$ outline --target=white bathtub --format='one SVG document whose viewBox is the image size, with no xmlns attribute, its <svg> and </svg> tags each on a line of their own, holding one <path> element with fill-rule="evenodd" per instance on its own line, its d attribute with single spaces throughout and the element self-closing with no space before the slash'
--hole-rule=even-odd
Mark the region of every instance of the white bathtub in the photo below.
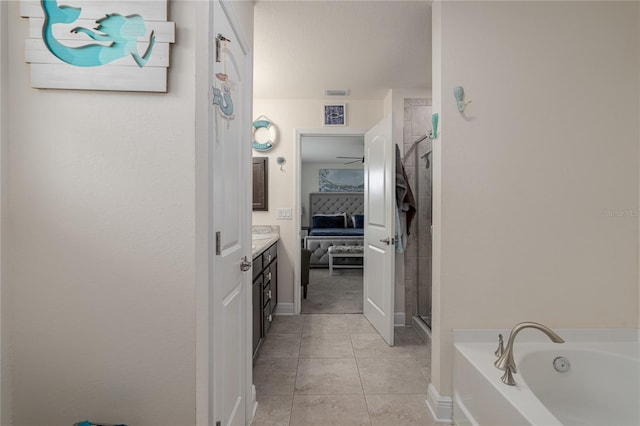
<svg viewBox="0 0 640 426">
<path fill-rule="evenodd" d="M 603 331 L 554 330 L 567 341 L 563 344 L 553 344 L 536 331 L 524 330 L 517 336 L 514 348 L 514 357 L 518 371 L 514 376 L 516 386 L 508 386 L 500 380 L 503 372 L 494 366 L 497 333 L 480 332 L 484 338 L 465 330 L 466 338 L 455 338 L 454 379 L 454 422 L 459 425 L 486 425 L 490 426 L 509 425 L 580 425 L 609 426 L 640 425 L 640 355 L 637 331 L 614 331 L 609 335 Z M 570 370 L 561 374 L 554 369 L 553 360 L 561 356 L 569 360 Z M 490 335 L 496 340 L 492 343 L 480 342 Z M 504 332 L 505 342 L 509 332 Z"/>
</svg>

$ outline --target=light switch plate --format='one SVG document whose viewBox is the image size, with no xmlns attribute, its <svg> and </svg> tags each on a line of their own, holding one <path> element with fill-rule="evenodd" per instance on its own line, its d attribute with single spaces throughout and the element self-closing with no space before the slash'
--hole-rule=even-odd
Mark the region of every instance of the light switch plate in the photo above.
<svg viewBox="0 0 640 426">
<path fill-rule="evenodd" d="M 278 208 L 277 211 L 277 219 L 282 220 L 291 220 L 292 218 L 292 209 L 290 208 Z"/>
</svg>

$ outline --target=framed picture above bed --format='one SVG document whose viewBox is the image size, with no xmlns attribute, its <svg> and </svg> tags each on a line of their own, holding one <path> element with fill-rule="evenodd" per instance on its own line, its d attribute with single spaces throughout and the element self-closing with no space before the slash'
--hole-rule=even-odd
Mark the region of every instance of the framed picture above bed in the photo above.
<svg viewBox="0 0 640 426">
<path fill-rule="evenodd" d="M 319 179 L 318 184 L 319 188 L 319 192 L 364 192 L 364 169 L 319 169 Z"/>
</svg>

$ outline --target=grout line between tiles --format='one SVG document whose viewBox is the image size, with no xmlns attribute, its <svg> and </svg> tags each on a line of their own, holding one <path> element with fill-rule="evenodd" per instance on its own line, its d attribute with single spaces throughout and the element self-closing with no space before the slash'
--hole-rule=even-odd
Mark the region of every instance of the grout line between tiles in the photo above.
<svg viewBox="0 0 640 426">
<path fill-rule="evenodd" d="M 372 425 L 371 414 L 369 408 L 367 399 L 366 394 L 364 389 L 363 380 L 361 375 L 357 357 L 355 355 L 355 350 L 353 345 L 353 341 L 351 337 L 351 333 L 349 333 L 352 349 L 354 353 L 354 358 L 356 365 L 358 376 L 362 390 L 365 406 L 367 413 L 367 414 L 369 421 L 369 425 Z"/>
<path fill-rule="evenodd" d="M 296 393 L 296 387 L 297 379 L 299 368 L 300 356 L 300 352 L 302 344 L 302 335 L 304 328 L 304 322 L 306 321 L 306 317 L 303 317 L 303 324 L 300 331 L 300 341 L 298 351 L 298 356 L 296 366 L 296 373 L 294 379 L 294 383 L 292 396 L 291 403 L 291 408 L 289 414 L 289 426 L 291 426 L 294 402 Z"/>
</svg>

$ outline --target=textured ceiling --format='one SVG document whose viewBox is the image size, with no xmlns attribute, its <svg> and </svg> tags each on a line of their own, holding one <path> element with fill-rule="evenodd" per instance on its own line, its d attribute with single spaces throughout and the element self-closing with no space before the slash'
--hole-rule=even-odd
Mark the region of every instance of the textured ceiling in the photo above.
<svg viewBox="0 0 640 426">
<path fill-rule="evenodd" d="M 418 89 L 431 87 L 431 14 L 430 3 L 426 1 L 282 1 L 260 0 L 255 3 L 254 54 L 254 98 L 322 98 L 324 89 L 351 89 L 350 97 L 336 99 L 383 99 L 390 88 L 407 88 Z"/>
</svg>

